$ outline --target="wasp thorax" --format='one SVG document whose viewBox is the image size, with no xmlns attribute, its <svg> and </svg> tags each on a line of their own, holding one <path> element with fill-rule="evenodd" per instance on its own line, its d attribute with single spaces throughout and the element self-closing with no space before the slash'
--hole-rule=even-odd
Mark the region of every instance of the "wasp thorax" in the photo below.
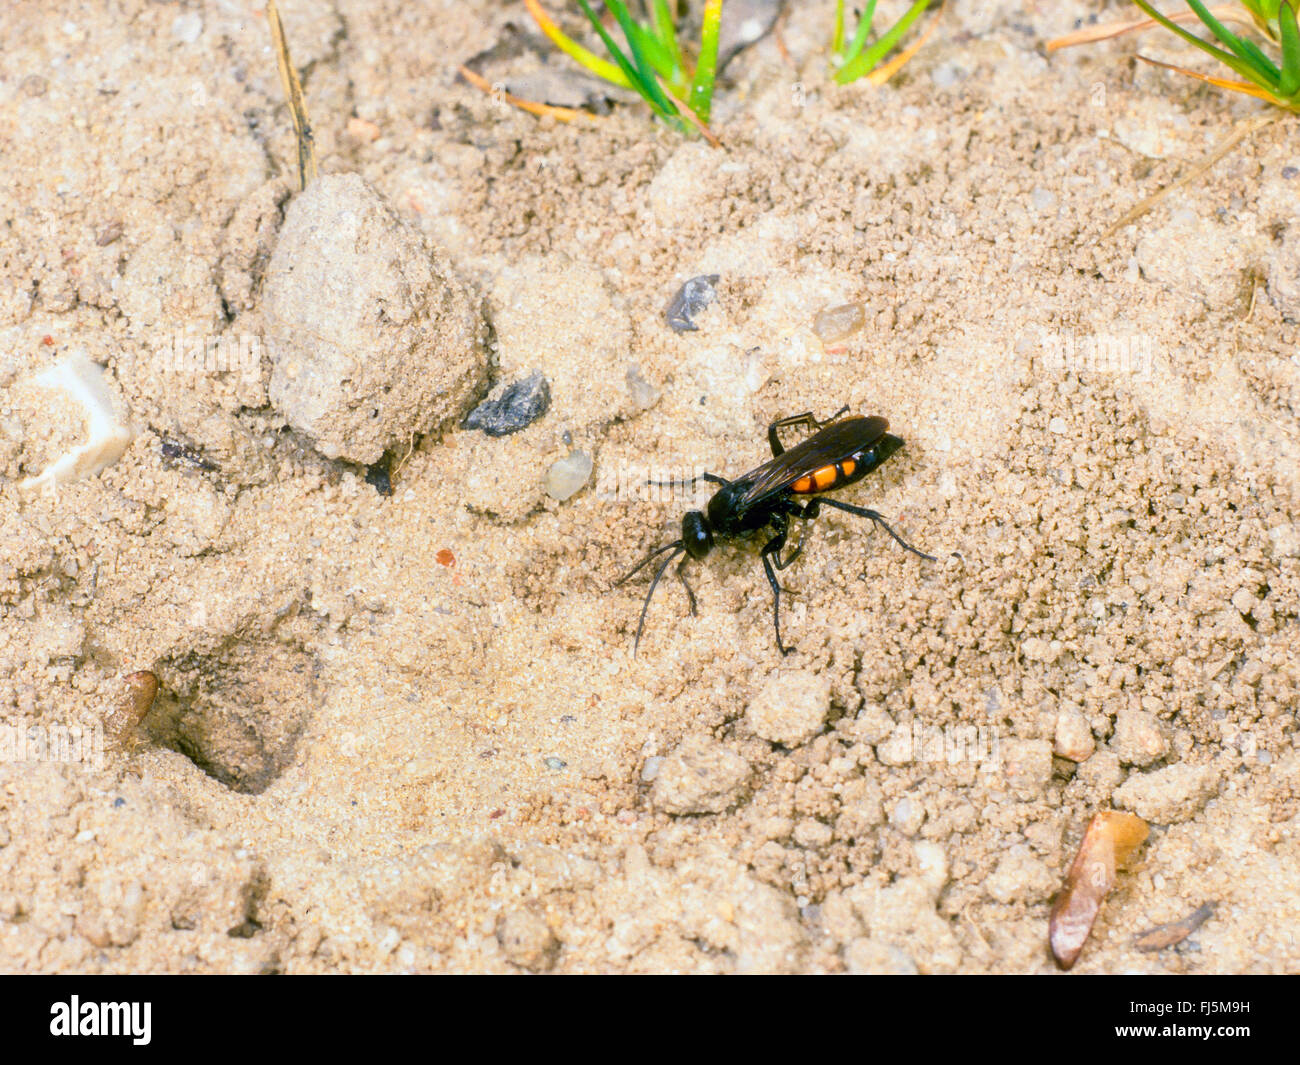
<svg viewBox="0 0 1300 1065">
<path fill-rule="evenodd" d="M 686 512 L 682 521 L 682 542 L 687 552 L 692 558 L 699 559 L 707 555 L 713 546 L 713 535 L 705 516 L 700 510 Z"/>
</svg>

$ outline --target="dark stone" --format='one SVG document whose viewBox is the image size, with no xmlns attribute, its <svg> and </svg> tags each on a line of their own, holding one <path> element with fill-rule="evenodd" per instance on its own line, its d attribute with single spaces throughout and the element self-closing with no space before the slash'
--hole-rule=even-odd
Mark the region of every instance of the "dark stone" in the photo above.
<svg viewBox="0 0 1300 1065">
<path fill-rule="evenodd" d="M 378 462 L 366 468 L 365 481 L 373 487 L 382 496 L 390 496 L 392 492 L 391 478 L 387 455 Z"/>
<path fill-rule="evenodd" d="M 678 333 L 698 330 L 692 319 L 716 299 L 715 287 L 720 279 L 720 275 L 698 275 L 683 284 L 666 308 L 666 319 L 673 331 Z"/>
<path fill-rule="evenodd" d="M 544 415 L 550 407 L 551 399 L 549 384 L 542 372 L 536 371 L 528 377 L 510 384 L 496 400 L 486 400 L 469 413 L 462 424 L 462 428 L 482 431 L 491 437 L 500 437 L 520 431 Z"/>
</svg>

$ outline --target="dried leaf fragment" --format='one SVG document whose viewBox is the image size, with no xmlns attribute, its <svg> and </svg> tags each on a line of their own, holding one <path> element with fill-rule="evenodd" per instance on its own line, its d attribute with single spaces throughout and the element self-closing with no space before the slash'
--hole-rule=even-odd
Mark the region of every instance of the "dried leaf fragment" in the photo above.
<svg viewBox="0 0 1300 1065">
<path fill-rule="evenodd" d="M 117 704 L 110 709 L 104 720 L 105 734 L 111 742 L 124 747 L 131 747 L 138 738 L 138 729 L 151 708 L 157 695 L 159 684 L 157 676 L 153 672 L 145 670 L 133 672 L 125 677 L 125 689 Z"/>
<path fill-rule="evenodd" d="M 1138 950 L 1146 952 L 1155 951 L 1175 945 L 1185 939 L 1198 929 L 1214 913 L 1215 905 L 1211 902 L 1207 902 L 1185 917 L 1180 920 L 1157 926 L 1134 937 L 1134 945 Z"/>
<path fill-rule="evenodd" d="M 1105 897 L 1114 885 L 1117 871 L 1146 839 L 1149 831 L 1147 823 L 1137 816 L 1124 812 L 1109 810 L 1097 813 L 1088 826 L 1075 859 L 1067 875 L 1064 888 L 1054 904 L 1049 921 L 1049 942 L 1054 958 L 1062 969 L 1070 969 L 1081 952 Z"/>
</svg>

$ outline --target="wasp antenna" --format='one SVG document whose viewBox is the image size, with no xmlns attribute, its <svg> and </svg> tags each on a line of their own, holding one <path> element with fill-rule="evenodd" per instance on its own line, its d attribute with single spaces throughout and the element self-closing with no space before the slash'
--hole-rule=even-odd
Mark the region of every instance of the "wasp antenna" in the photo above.
<svg viewBox="0 0 1300 1065">
<path fill-rule="evenodd" d="M 685 553 L 685 546 L 679 541 L 653 554 L 658 554 L 669 548 L 675 549 L 659 567 L 655 573 L 643 604 L 634 644 L 634 658 L 636 657 L 649 605 L 654 592 L 662 576 L 667 569 L 680 555 Z M 642 565 L 655 555 L 651 555 Z"/>
<path fill-rule="evenodd" d="M 621 586 L 654 559 L 665 552 L 684 547 L 684 542 L 680 539 L 653 551 L 639 562 L 633 569 L 615 582 L 614 587 Z"/>
</svg>

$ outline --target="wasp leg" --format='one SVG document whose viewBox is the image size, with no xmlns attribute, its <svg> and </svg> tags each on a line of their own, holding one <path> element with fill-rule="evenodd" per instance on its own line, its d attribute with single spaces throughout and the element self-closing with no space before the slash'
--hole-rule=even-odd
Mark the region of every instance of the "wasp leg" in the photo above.
<svg viewBox="0 0 1300 1065">
<path fill-rule="evenodd" d="M 692 485 L 700 480 L 725 486 L 730 483 L 720 476 L 709 473 L 704 473 L 696 477 L 681 480 L 659 481 L 647 480 L 644 484 L 648 486 L 676 488 Z"/>
<path fill-rule="evenodd" d="M 812 501 L 804 507 L 802 517 L 806 520 L 816 518 L 820 506 L 828 506 L 858 516 L 868 518 L 885 530 L 896 542 L 907 550 L 926 560 L 936 561 L 935 557 L 922 552 L 903 539 L 878 512 L 865 508 L 858 507 L 832 499 L 821 497 Z"/>
<path fill-rule="evenodd" d="M 774 598 L 773 614 L 777 647 L 784 656 L 791 651 L 782 644 L 779 623 L 779 610 L 781 590 L 773 568 L 773 557 L 778 559 L 777 568 L 784 568 L 779 561 L 779 553 L 785 545 L 787 534 L 787 524 L 784 515 L 779 515 L 771 522 L 776 533 L 761 550 L 761 558 Z"/>
<path fill-rule="evenodd" d="M 790 554 L 782 561 L 778 556 L 772 559 L 777 570 L 783 570 L 791 565 L 800 555 L 803 549 L 807 529 L 801 529 L 798 543 Z M 784 505 L 784 515 L 806 521 L 815 516 L 815 513 L 809 515 L 808 510 L 813 504 L 804 507 L 792 501 L 787 501 Z M 783 519 L 782 526 L 779 530 L 784 536 L 788 531 Z M 774 528 L 777 523 L 773 522 Z"/>
<path fill-rule="evenodd" d="M 690 612 L 692 616 L 698 616 L 696 596 L 691 586 L 687 581 L 683 570 L 690 559 L 690 555 L 684 555 L 675 572 L 678 578 L 685 590 L 688 596 Z"/>
<path fill-rule="evenodd" d="M 814 432 L 833 422 L 843 414 L 848 412 L 849 408 L 847 404 L 824 421 L 818 421 L 811 411 L 802 414 L 776 420 L 769 425 L 768 433 L 770 446 L 774 457 L 780 456 L 785 450 L 777 434 L 778 429 L 801 425 L 810 427 Z"/>
</svg>

